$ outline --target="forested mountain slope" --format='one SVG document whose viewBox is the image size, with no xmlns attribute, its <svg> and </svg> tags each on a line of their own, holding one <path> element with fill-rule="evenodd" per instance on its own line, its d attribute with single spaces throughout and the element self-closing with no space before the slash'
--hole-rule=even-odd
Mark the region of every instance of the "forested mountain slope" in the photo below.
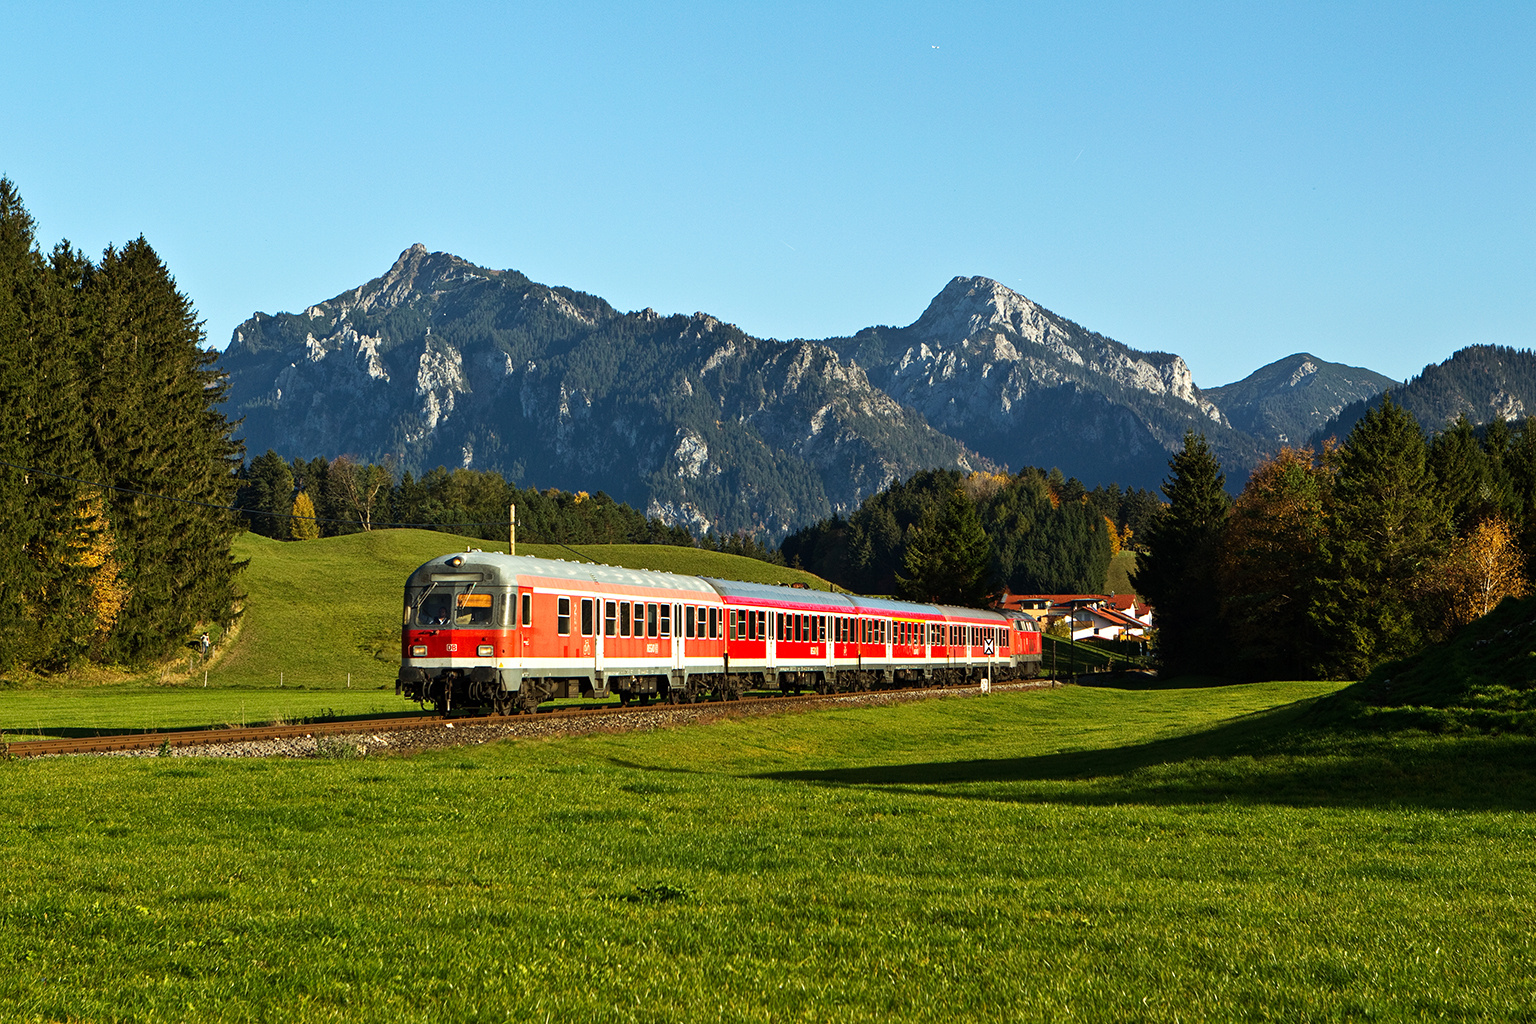
<svg viewBox="0 0 1536 1024">
<path fill-rule="evenodd" d="M 1392 393 L 1393 400 L 1414 415 L 1426 431 L 1437 432 L 1464 415 L 1475 426 L 1500 418 L 1512 421 L 1528 416 L 1536 407 L 1536 352 L 1497 345 L 1478 345 L 1461 349 L 1441 363 L 1429 366 Z M 1379 397 L 1353 402 L 1314 435 L 1317 439 L 1346 436 L 1369 407 L 1379 405 Z"/>
</svg>

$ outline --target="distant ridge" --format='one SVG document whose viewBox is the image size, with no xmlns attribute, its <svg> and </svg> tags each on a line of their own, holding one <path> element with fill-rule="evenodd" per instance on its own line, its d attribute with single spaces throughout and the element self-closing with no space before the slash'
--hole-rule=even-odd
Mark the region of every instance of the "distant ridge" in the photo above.
<svg viewBox="0 0 1536 1024">
<path fill-rule="evenodd" d="M 1391 392 L 1394 401 L 1413 414 L 1425 431 L 1438 432 L 1464 414 L 1474 426 L 1496 419 L 1520 420 L 1536 409 L 1536 354 L 1530 350 L 1496 345 L 1478 345 L 1460 349 L 1443 362 L 1426 366 L 1422 372 Z M 1345 438 L 1369 407 L 1379 403 L 1379 397 L 1352 402 L 1313 435 L 1314 442 L 1330 437 Z"/>
<path fill-rule="evenodd" d="M 1224 388 L 1201 391 L 1177 354 L 1139 351 L 1066 320 L 988 277 L 954 277 L 908 327 L 870 327 L 847 338 L 783 341 L 757 338 L 706 313 L 665 316 L 649 309 L 622 314 L 596 295 L 537 283 L 517 271 L 488 269 L 418 244 L 404 250 L 385 274 L 297 313 L 256 314 L 237 328 L 218 365 L 230 375 L 227 414 L 238 419 L 251 457 L 271 448 L 288 457 L 347 454 L 420 474 L 437 467 L 494 470 L 523 485 L 606 492 L 653 515 L 698 531 L 749 532 L 771 542 L 802 525 L 852 511 L 868 496 L 922 469 L 1058 468 L 1088 484 L 1158 487 L 1187 430 L 1206 434 L 1237 489 L 1264 453 L 1388 378 L 1299 353 Z"/>
<path fill-rule="evenodd" d="M 1308 353 L 1297 353 L 1266 365 L 1238 382 L 1205 390 L 1205 395 L 1227 411 L 1232 426 L 1267 441 L 1296 445 L 1304 443 L 1352 402 L 1367 400 L 1399 385 L 1397 381 L 1371 370 L 1323 360 Z"/>
</svg>

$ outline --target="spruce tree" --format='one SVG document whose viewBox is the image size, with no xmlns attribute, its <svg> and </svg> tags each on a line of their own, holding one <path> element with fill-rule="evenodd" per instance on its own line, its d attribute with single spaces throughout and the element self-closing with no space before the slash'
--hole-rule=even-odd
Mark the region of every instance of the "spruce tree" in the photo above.
<svg viewBox="0 0 1536 1024">
<path fill-rule="evenodd" d="M 961 487 L 955 487 L 941 504 L 929 507 L 919 523 L 909 529 L 903 565 L 904 573 L 897 573 L 898 593 L 911 599 L 972 607 L 984 606 L 990 596 L 990 544 L 974 504 Z"/>
<path fill-rule="evenodd" d="M 1146 552 L 1140 559 L 1131 583 L 1151 603 L 1155 617 L 1158 656 L 1164 673 L 1221 673 L 1231 670 L 1221 626 L 1217 572 L 1221 539 L 1230 500 L 1224 490 L 1225 477 L 1204 436 L 1186 432 L 1182 449 L 1169 462 L 1171 474 L 1161 489 L 1170 502 L 1166 510 L 1147 530 Z"/>
<path fill-rule="evenodd" d="M 1337 470 L 1327 507 L 1329 527 L 1320 544 L 1321 568 L 1311 614 L 1324 644 L 1319 670 L 1336 678 L 1361 678 L 1382 661 L 1412 653 L 1424 643 L 1427 624 L 1416 600 L 1436 558 L 1444 552 L 1452 535 L 1447 509 L 1437 499 L 1424 436 L 1415 418 L 1387 395 L 1378 406 L 1367 411 L 1332 457 Z"/>
<path fill-rule="evenodd" d="M 203 332 L 190 303 L 142 236 L 119 250 L 110 248 L 82 283 L 85 400 L 81 407 L 91 448 L 97 453 L 104 478 L 123 488 L 181 499 L 172 502 L 119 491 L 112 494 L 110 510 L 127 598 L 105 651 L 113 658 L 132 663 L 163 655 L 177 647 L 198 624 L 231 619 L 238 566 L 230 556 L 230 542 L 240 527 L 234 515 L 224 509 L 234 498 L 242 452 L 218 406 L 227 391 L 224 376 L 211 368 L 217 354 L 202 348 Z"/>
</svg>

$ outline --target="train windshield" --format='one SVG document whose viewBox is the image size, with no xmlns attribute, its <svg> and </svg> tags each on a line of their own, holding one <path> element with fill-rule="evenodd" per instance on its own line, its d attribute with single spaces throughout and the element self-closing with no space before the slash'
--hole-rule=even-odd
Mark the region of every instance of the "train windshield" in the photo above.
<svg viewBox="0 0 1536 1024">
<path fill-rule="evenodd" d="M 494 602 L 493 594 L 486 592 L 475 593 L 472 587 L 444 587 L 435 585 L 417 600 L 415 622 L 418 626 L 441 627 L 470 627 L 491 625 Z"/>
</svg>

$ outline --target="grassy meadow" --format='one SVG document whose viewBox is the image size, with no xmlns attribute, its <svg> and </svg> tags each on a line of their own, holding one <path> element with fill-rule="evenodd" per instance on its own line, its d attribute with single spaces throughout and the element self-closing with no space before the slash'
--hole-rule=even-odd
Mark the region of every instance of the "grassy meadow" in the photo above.
<svg viewBox="0 0 1536 1024">
<path fill-rule="evenodd" d="M 0 1002 L 10 1020 L 596 1021 L 1397 1020 L 1515 1020 L 1535 1017 L 1536 763 L 1530 738 L 1351 733 L 1316 727 L 1313 703 L 1338 684 L 1274 683 L 1223 687 L 1090 687 L 728 721 L 673 730 L 463 748 L 402 758 L 290 761 L 82 758 L 1 763 Z"/>
</svg>

